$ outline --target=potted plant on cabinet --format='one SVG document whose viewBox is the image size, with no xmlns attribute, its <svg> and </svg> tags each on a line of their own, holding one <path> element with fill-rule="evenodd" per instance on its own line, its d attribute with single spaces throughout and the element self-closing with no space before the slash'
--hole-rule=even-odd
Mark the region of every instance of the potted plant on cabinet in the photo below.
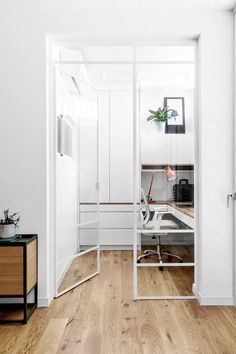
<svg viewBox="0 0 236 354">
<path fill-rule="evenodd" d="M 9 215 L 9 209 L 5 209 L 4 212 L 4 219 L 1 219 L 0 222 L 0 238 L 10 238 L 15 236 L 15 228 L 18 227 L 18 222 L 19 224 L 20 217 L 18 212 L 11 215 Z"/>
<path fill-rule="evenodd" d="M 178 112 L 175 110 L 168 107 L 159 107 L 156 111 L 152 110 L 148 110 L 150 111 L 148 112 L 152 114 L 147 118 L 147 121 L 153 122 L 159 127 L 163 127 L 163 124 L 161 123 L 166 123 L 169 119 L 174 118 L 175 120 L 177 115 L 178 117 Z"/>
</svg>

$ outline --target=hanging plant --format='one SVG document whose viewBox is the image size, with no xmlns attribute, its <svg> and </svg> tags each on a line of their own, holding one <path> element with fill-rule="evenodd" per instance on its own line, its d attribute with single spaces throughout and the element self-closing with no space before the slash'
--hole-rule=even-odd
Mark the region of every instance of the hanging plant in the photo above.
<svg viewBox="0 0 236 354">
<path fill-rule="evenodd" d="M 152 114 L 147 118 L 147 121 L 149 121 L 157 123 L 167 122 L 168 120 L 172 118 L 176 119 L 176 116 L 178 116 L 178 112 L 175 110 L 168 107 L 162 107 L 164 108 L 159 107 L 157 111 L 151 110 L 148 111 Z"/>
</svg>

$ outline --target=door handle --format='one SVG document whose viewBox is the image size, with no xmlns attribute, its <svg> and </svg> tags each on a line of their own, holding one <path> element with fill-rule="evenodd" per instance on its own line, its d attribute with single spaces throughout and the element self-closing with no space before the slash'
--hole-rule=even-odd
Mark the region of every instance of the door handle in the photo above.
<svg viewBox="0 0 236 354">
<path fill-rule="evenodd" d="M 232 193 L 234 194 L 227 194 L 227 208 L 229 208 L 229 203 L 230 205 L 229 201 L 230 203 L 230 199 L 231 197 L 233 201 L 236 200 L 236 192 Z"/>
</svg>

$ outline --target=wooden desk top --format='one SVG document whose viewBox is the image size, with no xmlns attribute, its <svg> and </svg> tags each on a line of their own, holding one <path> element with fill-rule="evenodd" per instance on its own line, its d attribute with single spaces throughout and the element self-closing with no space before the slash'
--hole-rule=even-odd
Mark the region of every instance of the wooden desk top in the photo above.
<svg viewBox="0 0 236 354">
<path fill-rule="evenodd" d="M 183 202 L 164 201 L 154 201 L 149 204 L 156 205 L 161 204 L 165 204 L 169 205 L 179 211 L 191 217 L 192 218 L 194 218 L 194 206 L 193 208 L 190 203 L 190 206 L 187 206 L 187 203 Z"/>
</svg>

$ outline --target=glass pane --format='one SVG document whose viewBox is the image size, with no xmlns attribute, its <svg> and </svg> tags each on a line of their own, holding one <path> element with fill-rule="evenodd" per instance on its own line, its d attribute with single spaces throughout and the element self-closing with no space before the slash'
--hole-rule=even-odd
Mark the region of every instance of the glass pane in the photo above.
<svg viewBox="0 0 236 354">
<path fill-rule="evenodd" d="M 159 235 L 154 233 L 150 235 L 143 234 L 141 238 L 141 247 L 138 247 L 138 256 L 137 263 L 160 263 L 160 251 L 161 253 L 161 259 L 163 263 L 194 263 L 194 237 L 193 233 L 187 233 L 183 234 L 171 233 Z"/>
<path fill-rule="evenodd" d="M 194 281 L 194 267 L 166 267 L 162 270 L 159 269 L 159 267 L 143 267 L 138 269 L 138 295 L 141 296 L 193 296 L 192 289 L 192 285 Z"/>
<path fill-rule="evenodd" d="M 136 57 L 137 61 L 194 61 L 195 54 L 193 46 L 144 46 L 140 47 L 140 46 L 136 48 Z"/>
<path fill-rule="evenodd" d="M 195 108 L 194 104 L 195 90 L 194 64 L 160 63 L 162 64 L 137 64 L 137 75 L 140 92 L 140 112 L 139 116 L 140 124 L 141 191 L 140 199 L 140 246 L 138 246 L 137 256 L 138 270 L 139 295 L 146 296 L 169 296 L 192 295 L 192 287 L 194 272 L 194 267 L 186 267 L 185 263 L 194 263 L 194 153 L 195 149 L 194 132 Z M 150 60 L 181 60 L 186 61 L 194 58 L 194 47 L 178 48 L 157 47 L 150 54 Z M 163 270 L 154 266 L 144 267 L 148 263 L 160 263 L 163 262 Z M 179 263 L 181 267 L 165 267 L 165 263 Z M 148 47 L 139 54 L 148 55 Z"/>
<path fill-rule="evenodd" d="M 79 255 L 73 259 L 72 258 L 64 271 L 64 272 L 62 280 L 58 280 L 58 293 L 59 293 L 75 285 L 75 284 L 84 280 L 93 274 L 97 271 L 97 250 L 94 251 L 91 251 L 83 255 Z"/>
<path fill-rule="evenodd" d="M 96 113 L 97 109 L 97 97 L 91 97 L 87 97 L 80 100 L 81 108 L 80 122 L 79 135 L 79 178 L 79 189 L 80 203 L 97 203 L 97 192 L 96 185 L 98 178 L 97 151 L 97 128 L 98 130 Z"/>
<path fill-rule="evenodd" d="M 132 66 L 123 64 L 86 64 L 86 68 L 88 77 L 91 84 L 98 89 L 100 94 L 103 90 L 112 91 L 116 89 L 119 90 L 132 90 L 133 81 L 132 80 Z"/>
<path fill-rule="evenodd" d="M 97 89 L 98 97 L 97 105 L 98 109 L 100 143 L 99 141 L 100 157 L 100 187 L 100 202 L 105 203 L 125 203 L 132 202 L 133 198 L 132 182 L 133 178 L 133 102 L 132 79 L 132 65 L 100 64 L 86 64 L 86 68 L 89 80 L 93 87 Z M 81 215 L 82 219 L 93 215 Z M 121 115 L 121 106 L 125 107 Z M 84 204 L 86 200 L 82 200 Z M 92 202 L 88 199 L 87 202 Z M 89 210 L 82 210 L 86 212 Z"/>
<path fill-rule="evenodd" d="M 52 52 L 52 56 L 53 60 L 70 61 L 86 61 L 84 62 L 93 61 L 132 61 L 133 57 L 133 48 L 128 46 L 117 46 L 113 47 L 109 46 L 84 46 L 82 45 L 78 47 L 75 46 L 67 47 L 54 46 Z"/>
<path fill-rule="evenodd" d="M 99 238 L 98 240 L 99 235 L 98 228 L 98 222 L 96 221 L 94 222 L 92 222 L 80 227 L 79 229 L 78 242 L 78 247 L 79 251 L 83 251 L 96 246 L 99 244 Z"/>
<path fill-rule="evenodd" d="M 98 172 L 98 125 L 97 92 L 90 83 L 85 81 L 84 73 L 79 65 L 65 65 L 56 67 L 56 117 L 57 139 L 56 162 L 57 166 L 56 175 L 56 218 L 57 222 L 56 229 L 56 281 L 58 293 L 72 287 L 95 273 L 97 269 L 97 250 L 92 250 L 84 255 L 80 253 L 98 245 L 98 194 L 97 190 Z M 92 207 L 89 212 L 83 205 Z M 79 228 L 82 222 L 83 228 Z"/>
</svg>

